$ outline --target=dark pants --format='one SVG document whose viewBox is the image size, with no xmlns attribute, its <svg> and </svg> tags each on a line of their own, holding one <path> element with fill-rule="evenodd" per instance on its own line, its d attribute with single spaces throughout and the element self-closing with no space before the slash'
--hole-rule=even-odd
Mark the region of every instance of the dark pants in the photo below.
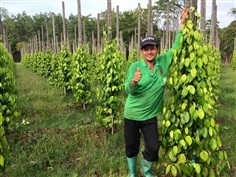
<svg viewBox="0 0 236 177">
<path fill-rule="evenodd" d="M 156 117 L 145 121 L 138 121 L 130 120 L 125 118 L 124 121 L 124 135 L 126 147 L 126 156 L 130 158 L 137 155 L 139 153 L 140 141 L 140 132 L 141 130 L 143 136 L 145 145 L 145 149 L 143 152 L 143 157 L 145 160 L 153 162 L 158 160 L 158 153 L 160 145 L 159 139 L 158 136 L 158 128 L 157 119 Z"/>
</svg>

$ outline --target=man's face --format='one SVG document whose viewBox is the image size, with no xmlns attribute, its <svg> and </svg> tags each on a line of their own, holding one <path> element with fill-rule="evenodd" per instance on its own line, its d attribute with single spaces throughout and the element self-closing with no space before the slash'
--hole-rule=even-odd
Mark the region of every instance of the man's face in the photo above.
<svg viewBox="0 0 236 177">
<path fill-rule="evenodd" d="M 141 50 L 143 56 L 146 61 L 150 62 L 154 60 L 157 55 L 158 51 L 156 46 L 154 45 L 145 45 Z"/>
</svg>

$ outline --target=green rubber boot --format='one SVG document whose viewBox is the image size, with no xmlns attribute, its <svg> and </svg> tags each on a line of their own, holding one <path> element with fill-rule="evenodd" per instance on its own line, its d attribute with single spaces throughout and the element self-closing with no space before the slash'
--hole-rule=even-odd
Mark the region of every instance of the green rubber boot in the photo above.
<svg viewBox="0 0 236 177">
<path fill-rule="evenodd" d="M 141 168 L 140 169 L 141 175 L 143 175 L 145 177 L 156 177 L 156 175 L 152 173 L 152 167 L 154 162 L 150 162 L 144 159 L 142 159 L 141 164 Z"/>
<path fill-rule="evenodd" d="M 129 168 L 129 173 L 128 177 L 136 177 L 136 170 L 137 156 L 136 156 L 129 158 L 127 157 L 128 166 Z"/>
</svg>

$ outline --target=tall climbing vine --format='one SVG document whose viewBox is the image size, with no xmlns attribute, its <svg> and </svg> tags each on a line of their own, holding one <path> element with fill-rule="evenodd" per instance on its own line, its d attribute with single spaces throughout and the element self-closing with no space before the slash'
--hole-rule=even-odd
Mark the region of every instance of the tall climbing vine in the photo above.
<svg viewBox="0 0 236 177">
<path fill-rule="evenodd" d="M 97 94 L 97 98 L 99 103 L 96 109 L 97 119 L 100 124 L 110 128 L 113 130 L 116 124 L 121 123 L 120 115 L 121 113 L 122 101 L 123 103 L 122 95 L 124 79 L 125 71 L 125 57 L 123 53 L 117 49 L 117 44 L 116 40 L 109 42 L 106 37 L 105 45 L 103 50 L 99 56 L 98 61 L 99 68 L 98 69 L 97 79 L 98 83 Z"/>
<path fill-rule="evenodd" d="M 219 133 L 219 125 L 214 121 L 218 111 L 217 102 L 219 90 L 220 66 L 220 55 L 218 50 L 211 46 L 202 43 L 202 35 L 198 30 L 198 25 L 194 24 L 192 20 L 188 20 L 183 30 L 183 36 L 180 42 L 182 47 L 176 50 L 174 56 L 169 77 L 168 85 L 173 95 L 167 102 L 163 110 L 162 133 L 162 146 L 169 161 L 166 167 L 166 174 L 172 174 L 172 176 L 200 176 L 209 177 L 220 176 L 229 169 L 229 165 L 226 152 L 222 149 L 222 145 Z M 196 12 L 194 18 L 198 20 L 200 16 Z M 190 10 L 194 10 L 192 6 Z"/>
</svg>

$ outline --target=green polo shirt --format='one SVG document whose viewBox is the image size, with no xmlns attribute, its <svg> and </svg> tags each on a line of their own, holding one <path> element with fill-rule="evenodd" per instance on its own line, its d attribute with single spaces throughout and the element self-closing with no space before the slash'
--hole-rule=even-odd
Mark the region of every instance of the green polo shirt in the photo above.
<svg viewBox="0 0 236 177">
<path fill-rule="evenodd" d="M 173 49 L 174 49 L 180 46 L 180 38 L 182 35 L 182 30 L 179 30 L 175 42 L 170 50 L 163 54 L 155 58 L 154 72 L 153 73 L 144 60 L 142 60 L 132 63 L 129 68 L 126 77 L 125 86 L 125 90 L 128 94 L 125 105 L 124 112 L 124 117 L 128 119 L 140 121 L 148 120 L 149 119 L 155 117 L 162 112 L 163 106 L 163 98 L 165 87 L 167 81 L 168 71 L 172 59 L 173 53 Z M 142 75 L 140 81 L 134 86 L 131 85 L 131 82 L 138 67 L 139 67 Z"/>
</svg>

